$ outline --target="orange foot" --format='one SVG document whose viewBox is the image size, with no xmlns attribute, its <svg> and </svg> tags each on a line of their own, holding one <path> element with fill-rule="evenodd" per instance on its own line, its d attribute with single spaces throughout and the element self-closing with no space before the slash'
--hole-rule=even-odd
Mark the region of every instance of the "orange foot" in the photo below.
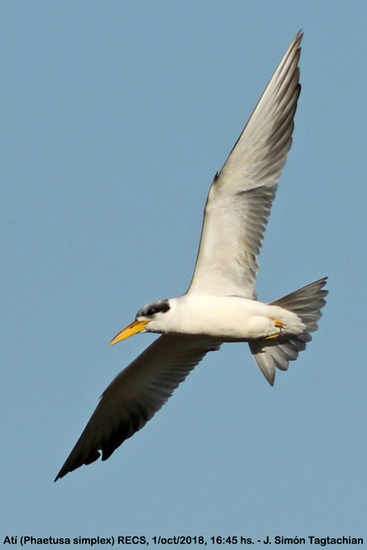
<svg viewBox="0 0 367 550">
<path fill-rule="evenodd" d="M 281 332 L 271 335 L 264 338 L 265 340 L 276 339 L 280 337 L 281 333 Z M 274 320 L 275 327 L 282 329 L 284 325 L 283 324 L 282 322 L 278 320 Z"/>
</svg>

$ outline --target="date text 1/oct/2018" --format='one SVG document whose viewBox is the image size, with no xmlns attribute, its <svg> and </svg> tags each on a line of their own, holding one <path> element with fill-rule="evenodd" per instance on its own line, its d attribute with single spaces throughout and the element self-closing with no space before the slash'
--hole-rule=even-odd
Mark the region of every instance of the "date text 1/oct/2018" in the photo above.
<svg viewBox="0 0 367 550">
<path fill-rule="evenodd" d="M 185 544 L 188 545 L 192 544 L 207 545 L 207 540 L 202 536 L 177 536 L 167 537 L 157 536 L 153 536 L 151 540 L 154 544 L 159 545 Z M 253 542 L 251 538 L 232 536 L 223 537 L 219 536 L 213 536 L 209 539 L 212 544 L 252 544 Z"/>
</svg>

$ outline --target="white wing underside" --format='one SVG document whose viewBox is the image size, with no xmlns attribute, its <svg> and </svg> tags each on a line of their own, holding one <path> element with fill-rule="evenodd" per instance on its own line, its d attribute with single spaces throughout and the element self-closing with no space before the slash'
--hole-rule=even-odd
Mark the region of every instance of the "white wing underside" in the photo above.
<svg viewBox="0 0 367 550">
<path fill-rule="evenodd" d="M 144 426 L 165 403 L 179 385 L 208 352 L 218 350 L 221 343 L 205 337 L 172 334 L 161 336 L 124 370 L 120 372 L 104 392 L 98 405 L 87 425 L 56 478 L 55 481 L 84 464 L 89 464 L 97 460 L 102 452 L 102 460 L 106 460 L 121 443 L 130 437 Z"/>
<path fill-rule="evenodd" d="M 257 258 L 260 251 L 272 203 L 283 168 L 292 143 L 293 121 L 300 92 L 298 60 L 300 56 L 300 45 L 303 35 L 299 32 L 285 54 L 264 92 L 244 130 L 236 143 L 222 169 L 215 178 L 210 189 L 205 209 L 201 240 L 194 274 L 188 293 L 242 296 L 248 298 L 257 298 L 254 288 L 259 266 Z"/>
</svg>

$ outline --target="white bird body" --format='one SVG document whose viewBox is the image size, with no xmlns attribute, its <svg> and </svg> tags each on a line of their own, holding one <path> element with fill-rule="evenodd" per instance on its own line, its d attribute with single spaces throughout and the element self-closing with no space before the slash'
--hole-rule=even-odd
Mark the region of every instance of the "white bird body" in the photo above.
<svg viewBox="0 0 367 550">
<path fill-rule="evenodd" d="M 259 267 L 258 259 L 271 207 L 292 141 L 295 114 L 300 90 L 298 66 L 302 33 L 298 33 L 285 54 L 264 92 L 253 113 L 220 172 L 216 174 L 208 194 L 198 255 L 191 284 L 186 294 L 175 298 L 153 302 L 140 309 L 134 321 L 112 340 L 111 345 L 140 332 L 161 333 L 160 337 L 115 378 L 104 392 L 95 411 L 59 473 L 57 479 L 80 466 L 97 460 L 102 452 L 102 460 L 106 460 L 120 444 L 144 426 L 164 404 L 178 386 L 209 351 L 217 351 L 223 342 L 247 341 L 257 364 L 269 383 L 273 386 L 276 369 L 284 371 L 311 339 L 311 333 L 316 331 L 327 291 L 323 289 L 326 277 L 269 304 L 257 301 L 255 284 Z"/>
<path fill-rule="evenodd" d="M 222 342 L 241 341 L 247 341 L 255 339 L 262 339 L 282 333 L 284 335 L 288 334 L 297 335 L 302 333 L 305 326 L 297 315 L 280 307 L 245 298 L 233 296 L 222 296 L 186 294 L 176 298 L 172 298 L 167 301 L 171 309 L 163 314 L 159 315 L 149 323 L 149 332 L 154 332 L 164 334 L 170 333 L 200 335 L 214 338 Z M 276 326 L 276 322 L 282 323 L 282 327 Z"/>
</svg>

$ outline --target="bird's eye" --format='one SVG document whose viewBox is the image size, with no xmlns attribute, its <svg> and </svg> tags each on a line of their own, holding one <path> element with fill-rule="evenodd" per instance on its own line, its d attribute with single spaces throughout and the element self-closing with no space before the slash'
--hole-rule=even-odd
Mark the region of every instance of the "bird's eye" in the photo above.
<svg viewBox="0 0 367 550">
<path fill-rule="evenodd" d="M 153 308 L 149 308 L 146 313 L 147 316 L 153 316 L 155 313 L 156 312 L 154 308 L 152 307 Z"/>
</svg>

